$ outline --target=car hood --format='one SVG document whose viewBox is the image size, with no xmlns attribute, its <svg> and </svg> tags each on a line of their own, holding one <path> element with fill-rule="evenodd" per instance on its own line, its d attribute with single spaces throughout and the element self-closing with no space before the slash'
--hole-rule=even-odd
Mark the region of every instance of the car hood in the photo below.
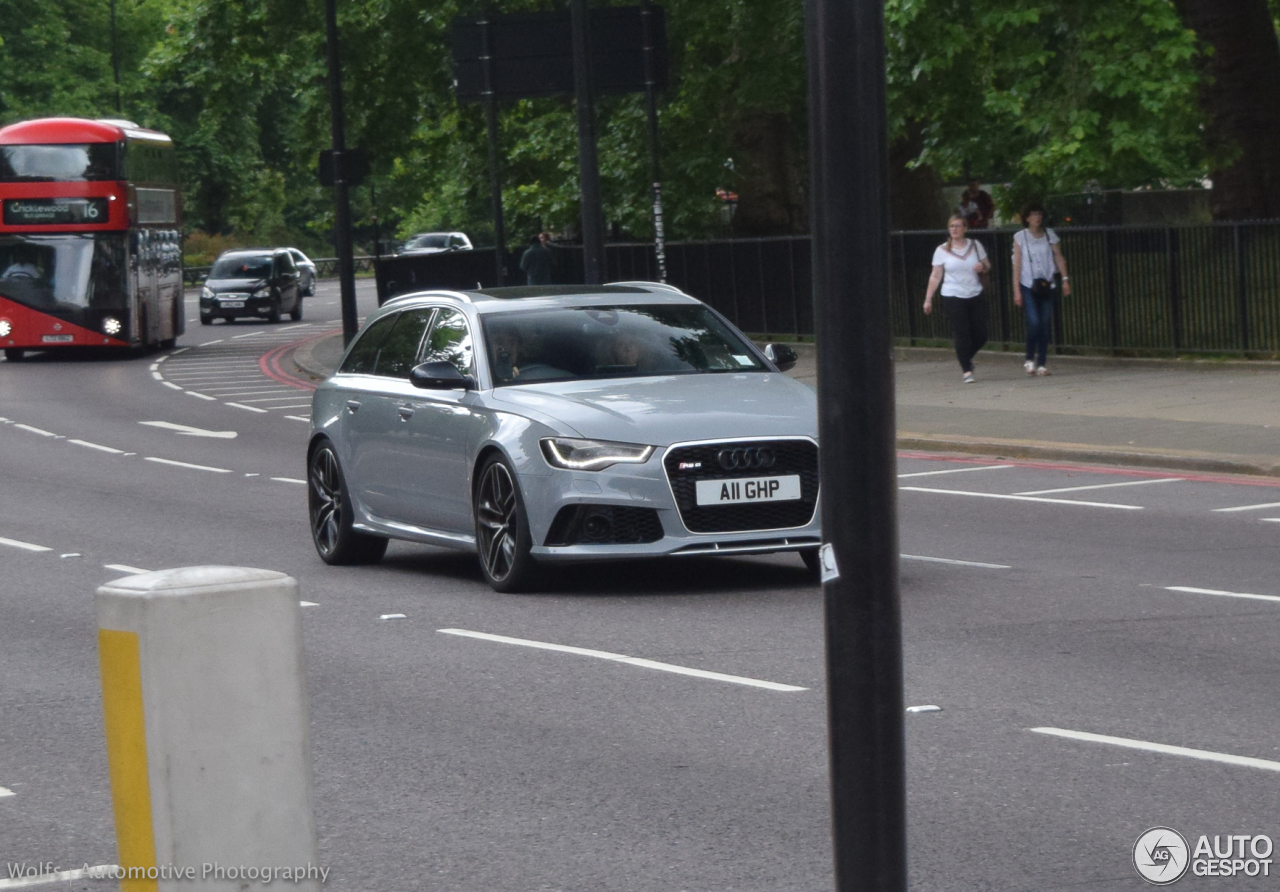
<svg viewBox="0 0 1280 892">
<path fill-rule="evenodd" d="M 663 446 L 688 440 L 791 435 L 817 436 L 817 405 L 814 390 L 779 373 L 720 373 L 621 379 L 560 382 L 496 388 L 492 397 L 496 409 L 507 407 L 557 421 L 585 437 Z"/>
<path fill-rule="evenodd" d="M 260 278 L 255 279 L 209 279 L 203 284 L 215 293 L 234 292 L 250 292 L 266 286 L 267 280 Z"/>
</svg>

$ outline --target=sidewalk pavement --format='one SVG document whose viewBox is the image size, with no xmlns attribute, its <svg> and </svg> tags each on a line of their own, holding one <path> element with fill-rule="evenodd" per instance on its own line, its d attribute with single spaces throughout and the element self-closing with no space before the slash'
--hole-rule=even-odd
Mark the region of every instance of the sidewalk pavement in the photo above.
<svg viewBox="0 0 1280 892">
<path fill-rule="evenodd" d="M 895 350 L 898 443 L 899 449 L 1010 458 L 1077 461 L 1199 472 L 1280 476 L 1280 363 L 1049 357 L 1050 377 L 1028 377 L 1023 370 L 1021 353 L 980 352 L 976 360 L 977 384 L 964 385 L 953 352 L 939 349 L 901 348 Z M 292 356 L 299 369 L 318 380 L 334 370 L 343 350 L 340 334 L 302 345 Z M 796 344 L 800 359 L 790 375 L 816 388 L 817 372 L 813 344 Z"/>
</svg>

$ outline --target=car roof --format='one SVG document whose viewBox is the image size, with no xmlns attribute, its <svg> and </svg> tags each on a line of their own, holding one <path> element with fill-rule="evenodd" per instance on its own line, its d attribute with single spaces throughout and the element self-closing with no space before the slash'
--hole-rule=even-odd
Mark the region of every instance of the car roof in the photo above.
<svg viewBox="0 0 1280 892">
<path fill-rule="evenodd" d="M 240 249 L 234 249 L 225 251 L 218 255 L 218 260 L 224 257 L 243 256 L 259 256 L 266 255 L 273 256 L 279 253 L 285 252 L 289 249 L 273 248 L 244 248 Z"/>
<path fill-rule="evenodd" d="M 400 308 L 428 303 L 470 304 L 476 313 L 485 314 L 566 306 L 621 305 L 662 303 L 681 304 L 700 304 L 698 300 L 669 285 L 649 282 L 627 282 L 593 286 L 575 285 L 494 287 L 471 291 L 428 291 L 397 295 L 386 302 L 382 308 Z"/>
</svg>

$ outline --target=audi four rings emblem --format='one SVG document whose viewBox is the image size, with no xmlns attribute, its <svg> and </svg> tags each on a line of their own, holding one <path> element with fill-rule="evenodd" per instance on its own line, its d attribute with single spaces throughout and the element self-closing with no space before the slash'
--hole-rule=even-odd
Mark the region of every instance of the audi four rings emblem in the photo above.
<svg viewBox="0 0 1280 892">
<path fill-rule="evenodd" d="M 720 466 L 727 470 L 751 470 L 772 467 L 776 459 L 773 450 L 767 447 L 747 447 L 745 448 L 727 448 L 720 451 L 717 456 Z"/>
</svg>

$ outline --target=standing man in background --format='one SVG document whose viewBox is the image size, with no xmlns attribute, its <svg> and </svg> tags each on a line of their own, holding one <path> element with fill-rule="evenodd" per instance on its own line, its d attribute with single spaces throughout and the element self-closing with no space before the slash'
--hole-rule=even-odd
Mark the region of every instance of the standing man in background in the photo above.
<svg viewBox="0 0 1280 892">
<path fill-rule="evenodd" d="M 550 233 L 543 232 L 531 238 L 531 243 L 522 256 L 519 264 L 521 269 L 525 272 L 528 285 L 547 285 L 552 284 L 554 264 L 554 258 L 548 246 L 550 239 Z"/>
</svg>

